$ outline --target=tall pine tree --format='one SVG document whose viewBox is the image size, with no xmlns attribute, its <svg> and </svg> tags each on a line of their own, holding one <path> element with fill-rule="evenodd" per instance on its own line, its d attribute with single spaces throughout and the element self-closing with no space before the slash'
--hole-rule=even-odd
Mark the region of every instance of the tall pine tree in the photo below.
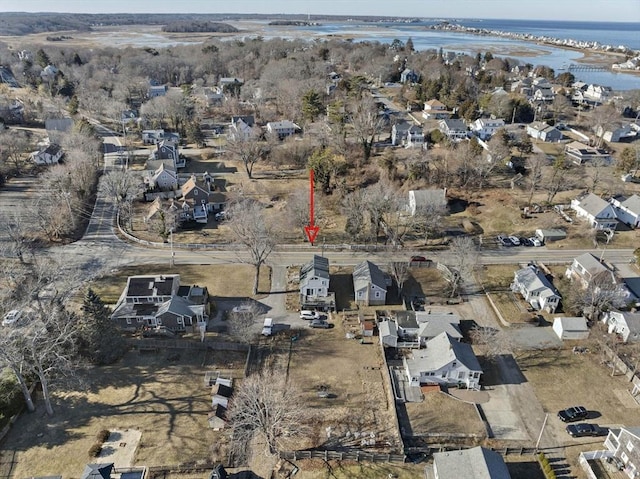
<svg viewBox="0 0 640 479">
<path fill-rule="evenodd" d="M 110 311 L 101 299 L 90 287 L 85 294 L 82 309 L 83 314 L 80 319 L 80 329 L 78 337 L 78 346 L 79 354 L 94 364 L 101 365 L 113 363 L 125 353 L 126 345 L 120 331 L 110 318 Z"/>
</svg>

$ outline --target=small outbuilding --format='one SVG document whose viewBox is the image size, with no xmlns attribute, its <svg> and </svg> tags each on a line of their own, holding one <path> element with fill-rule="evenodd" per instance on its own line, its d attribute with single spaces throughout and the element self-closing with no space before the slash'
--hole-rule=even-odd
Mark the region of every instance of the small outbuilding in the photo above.
<svg viewBox="0 0 640 479">
<path fill-rule="evenodd" d="M 561 240 L 566 239 L 567 235 L 566 231 L 559 229 L 536 229 L 535 236 L 541 241 L 545 243 L 551 241 L 557 241 Z"/>
<path fill-rule="evenodd" d="M 561 340 L 581 340 L 588 339 L 589 331 L 585 317 L 555 317 L 552 328 L 557 335 Z"/>
</svg>

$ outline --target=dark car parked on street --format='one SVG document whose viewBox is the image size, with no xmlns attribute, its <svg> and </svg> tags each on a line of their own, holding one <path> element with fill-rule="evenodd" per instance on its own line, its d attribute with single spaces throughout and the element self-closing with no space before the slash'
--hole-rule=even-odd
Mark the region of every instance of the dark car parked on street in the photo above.
<svg viewBox="0 0 640 479">
<path fill-rule="evenodd" d="M 598 436 L 603 436 L 608 434 L 608 428 L 601 428 L 598 424 L 582 423 L 576 424 L 571 424 L 566 427 L 566 430 L 569 435 L 573 437 Z"/>
<path fill-rule="evenodd" d="M 585 407 L 581 406 L 573 406 L 558 412 L 558 417 L 564 422 L 574 422 L 587 417 L 588 415 L 588 411 Z"/>
</svg>

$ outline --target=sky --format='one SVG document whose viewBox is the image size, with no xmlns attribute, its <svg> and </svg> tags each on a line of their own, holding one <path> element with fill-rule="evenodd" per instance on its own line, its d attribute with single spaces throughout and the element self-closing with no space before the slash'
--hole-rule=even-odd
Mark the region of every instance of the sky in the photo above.
<svg viewBox="0 0 640 479">
<path fill-rule="evenodd" d="M 98 13 L 254 13 L 268 14 L 279 13 L 312 14 L 361 15 L 456 19 L 463 18 L 524 19 L 629 22 L 640 22 L 640 0 L 535 0 L 531 1 L 515 0 L 244 0 L 240 1 L 218 0 L 61 0 L 0 0 L 0 11 Z"/>
</svg>

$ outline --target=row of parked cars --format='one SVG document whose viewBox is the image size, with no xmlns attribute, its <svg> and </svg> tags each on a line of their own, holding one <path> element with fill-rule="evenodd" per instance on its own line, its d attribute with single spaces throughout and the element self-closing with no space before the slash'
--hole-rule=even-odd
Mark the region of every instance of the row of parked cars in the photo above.
<svg viewBox="0 0 640 479">
<path fill-rule="evenodd" d="M 530 237 L 521 237 L 514 235 L 497 235 L 497 241 L 500 245 L 510 247 L 515 246 L 539 247 L 543 246 L 543 242 L 538 238 L 534 236 Z"/>
<path fill-rule="evenodd" d="M 568 434 L 573 437 L 600 436 L 604 436 L 608 434 L 608 429 L 595 424 L 582 422 L 584 423 L 570 424 L 565 428 Z M 558 412 L 558 418 L 565 423 L 570 423 L 579 421 L 585 419 L 589 416 L 588 410 L 583 406 L 573 406 Z"/>
</svg>

